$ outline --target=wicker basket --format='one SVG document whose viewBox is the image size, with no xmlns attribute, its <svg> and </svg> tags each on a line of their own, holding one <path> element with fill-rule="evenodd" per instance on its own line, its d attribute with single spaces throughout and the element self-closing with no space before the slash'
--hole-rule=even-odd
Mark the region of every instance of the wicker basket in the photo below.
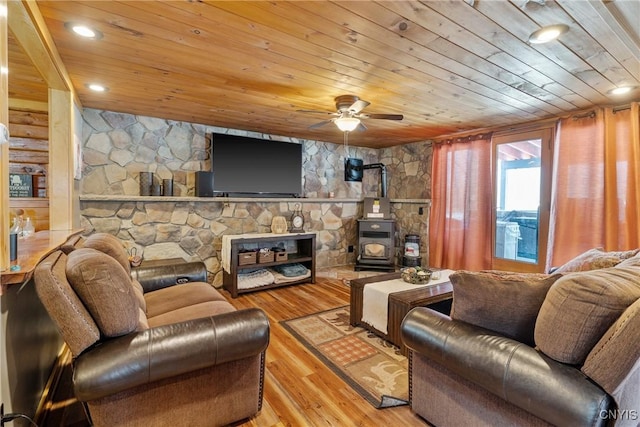
<svg viewBox="0 0 640 427">
<path fill-rule="evenodd" d="M 258 263 L 262 264 L 263 263 L 269 263 L 274 261 L 274 252 L 269 249 L 265 248 L 257 252 L 257 255 Z"/>
<path fill-rule="evenodd" d="M 246 252 L 240 252 L 238 256 L 238 265 L 248 265 L 255 264 L 257 261 L 257 252 L 253 251 L 248 251 Z"/>
</svg>

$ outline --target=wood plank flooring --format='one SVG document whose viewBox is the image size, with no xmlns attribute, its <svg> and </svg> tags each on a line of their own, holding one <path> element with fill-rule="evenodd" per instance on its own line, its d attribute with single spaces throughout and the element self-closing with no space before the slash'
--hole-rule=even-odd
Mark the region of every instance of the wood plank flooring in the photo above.
<svg viewBox="0 0 640 427">
<path fill-rule="evenodd" d="M 255 427 L 276 426 L 422 426 L 428 425 L 406 406 L 379 410 L 372 406 L 321 362 L 283 328 L 280 322 L 286 320 L 349 304 L 349 287 L 339 278 L 318 277 L 315 284 L 305 284 L 245 294 L 233 299 L 227 291 L 221 291 L 237 309 L 255 307 L 263 309 L 271 321 L 271 338 L 266 360 L 264 401 L 262 411 L 254 418 L 238 425 Z"/>
</svg>

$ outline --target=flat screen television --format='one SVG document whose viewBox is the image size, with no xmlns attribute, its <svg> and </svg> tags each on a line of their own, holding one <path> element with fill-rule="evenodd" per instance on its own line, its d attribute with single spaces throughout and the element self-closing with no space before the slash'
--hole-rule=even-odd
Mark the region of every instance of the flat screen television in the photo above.
<svg viewBox="0 0 640 427">
<path fill-rule="evenodd" d="M 302 145 L 299 144 L 214 133 L 212 137 L 212 155 L 213 193 L 217 196 L 260 196 L 273 197 L 277 196 L 302 197 Z"/>
</svg>

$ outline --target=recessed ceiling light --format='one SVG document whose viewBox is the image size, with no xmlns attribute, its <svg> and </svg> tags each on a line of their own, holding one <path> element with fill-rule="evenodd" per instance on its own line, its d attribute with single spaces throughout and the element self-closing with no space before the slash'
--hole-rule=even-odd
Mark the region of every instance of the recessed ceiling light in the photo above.
<svg viewBox="0 0 640 427">
<path fill-rule="evenodd" d="M 532 33 L 529 37 L 529 42 L 536 44 L 546 43 L 550 41 L 554 40 L 569 30 L 569 26 L 562 24 L 553 25 L 544 27 Z"/>
<path fill-rule="evenodd" d="M 615 88 L 608 91 L 609 94 L 614 95 L 622 95 L 628 93 L 635 88 L 632 86 L 621 86 Z"/>
<path fill-rule="evenodd" d="M 100 84 L 93 83 L 91 84 L 87 84 L 86 87 L 91 90 L 97 92 L 104 92 L 108 91 L 108 88 Z"/>
<path fill-rule="evenodd" d="M 1 66 L 0 69 L 0 74 L 3 74 L 8 75 L 9 71 L 8 67 L 4 66 Z"/>
<path fill-rule="evenodd" d="M 100 31 L 94 29 L 86 25 L 72 22 L 66 22 L 64 25 L 66 29 L 82 37 L 96 40 L 101 39 L 103 35 Z"/>
</svg>

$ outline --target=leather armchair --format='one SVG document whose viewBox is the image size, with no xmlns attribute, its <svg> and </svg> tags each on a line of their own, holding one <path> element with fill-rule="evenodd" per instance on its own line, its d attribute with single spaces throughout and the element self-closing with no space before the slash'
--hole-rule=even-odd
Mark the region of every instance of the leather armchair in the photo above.
<svg viewBox="0 0 640 427">
<path fill-rule="evenodd" d="M 183 282 L 169 274 L 173 267 L 160 271 L 161 280 L 146 280 L 143 288 L 116 258 L 86 246 L 78 249 L 52 253 L 35 270 L 36 289 L 43 304 L 61 333 L 73 356 L 73 384 L 76 397 L 84 404 L 94 426 L 220 426 L 244 420 L 258 413 L 262 406 L 265 354 L 269 341 L 269 320 L 260 309 L 235 310 L 210 284 L 201 282 Z"/>
</svg>

